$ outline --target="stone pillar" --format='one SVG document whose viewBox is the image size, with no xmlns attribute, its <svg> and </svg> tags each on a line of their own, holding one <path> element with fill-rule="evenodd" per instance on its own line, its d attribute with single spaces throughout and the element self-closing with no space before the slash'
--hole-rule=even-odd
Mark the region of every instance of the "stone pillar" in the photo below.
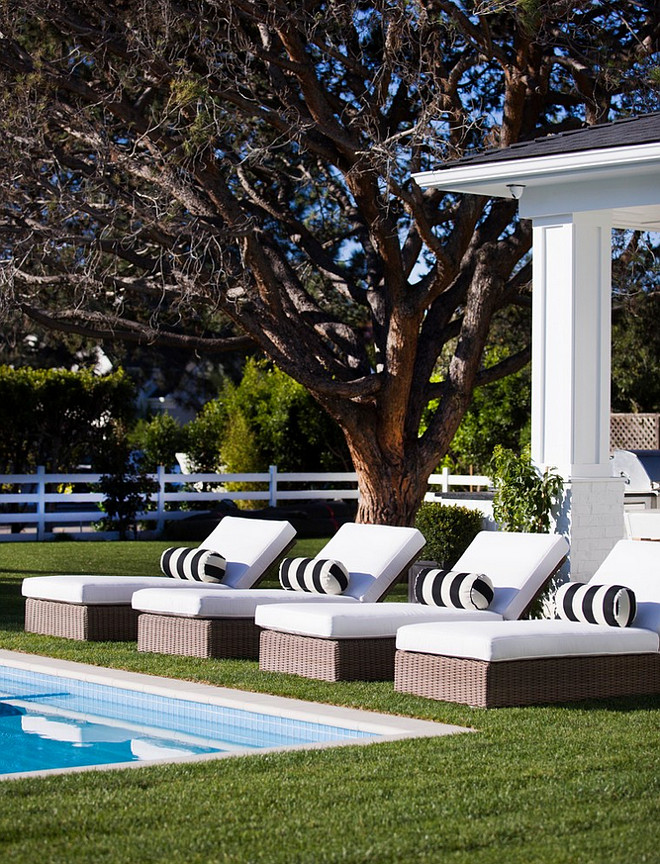
<svg viewBox="0 0 660 864">
<path fill-rule="evenodd" d="M 557 519 L 557 529 L 566 535 L 571 547 L 570 574 L 573 580 L 588 578 L 623 534 L 623 482 L 611 477 L 609 454 L 611 309 L 611 216 L 608 210 L 538 217 L 533 224 L 532 439 L 532 457 L 539 468 L 551 467 L 562 475 L 567 485 L 565 501 Z"/>
</svg>

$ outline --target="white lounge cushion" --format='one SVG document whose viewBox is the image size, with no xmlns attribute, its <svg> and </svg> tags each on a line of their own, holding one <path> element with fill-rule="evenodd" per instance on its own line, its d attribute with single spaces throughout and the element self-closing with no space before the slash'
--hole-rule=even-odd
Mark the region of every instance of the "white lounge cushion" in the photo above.
<svg viewBox="0 0 660 864">
<path fill-rule="evenodd" d="M 223 584 L 233 588 L 251 588 L 267 567 L 283 553 L 294 539 L 296 532 L 292 525 L 287 521 L 225 516 L 209 536 L 200 544 L 200 548 L 209 549 L 218 553 L 226 559 L 227 563 Z"/>
<path fill-rule="evenodd" d="M 660 647 L 660 640 L 657 633 L 636 627 L 620 628 L 556 620 L 522 620 L 480 624 L 446 623 L 441 625 L 426 623 L 403 626 L 397 632 L 396 644 L 398 650 L 496 662 L 515 659 L 657 652 Z"/>
<path fill-rule="evenodd" d="M 651 541 L 619 540 L 589 582 L 595 584 L 618 584 L 629 588 L 634 592 L 637 608 L 634 623 L 634 628 L 641 627 L 660 633 L 660 543 Z"/>
<path fill-rule="evenodd" d="M 521 617 L 549 577 L 568 552 L 568 543 L 563 536 L 552 534 L 536 534 L 516 532 L 484 531 L 478 534 L 452 568 L 454 571 L 484 573 L 489 577 L 494 587 L 494 596 L 488 610 L 500 613 L 505 619 L 513 620 Z"/>
<path fill-rule="evenodd" d="M 228 559 L 223 583 L 209 584 L 213 590 L 232 588 L 250 588 L 268 566 L 284 552 L 295 537 L 295 529 L 287 521 L 254 519 L 226 516 L 199 547 L 223 554 L 221 548 L 225 549 L 224 557 Z M 129 605 L 134 592 L 143 588 L 167 587 L 174 590 L 189 589 L 196 584 L 164 577 L 138 577 L 79 575 L 54 575 L 24 579 L 22 585 L 23 596 L 39 599 L 82 605 Z"/>
<path fill-rule="evenodd" d="M 165 614 L 180 614 L 214 617 L 249 617 L 254 614 L 255 602 L 251 597 L 237 597 L 230 611 L 210 605 L 213 592 L 226 589 L 230 585 L 238 590 L 242 581 L 253 583 L 255 576 L 262 572 L 264 561 L 268 563 L 284 551 L 295 535 L 295 531 L 288 522 L 225 517 L 202 545 L 204 549 L 226 547 L 228 560 L 225 583 L 209 585 L 200 590 L 192 583 L 161 577 L 132 578 L 109 576 L 56 576 L 31 578 L 23 581 L 23 595 L 81 604 L 129 604 L 135 592 L 141 589 L 167 589 L 167 597 L 160 600 L 157 608 L 142 610 Z M 349 592 L 341 596 L 341 601 L 378 599 L 405 567 L 423 547 L 425 541 L 418 529 L 346 523 L 327 543 L 319 556 L 340 559 L 350 572 Z M 328 596 L 286 592 L 281 589 L 270 589 L 269 593 L 260 591 L 259 602 L 307 602 L 318 600 L 328 602 Z M 183 611 L 181 591 L 203 591 L 205 597 L 199 600 L 199 611 Z M 230 555 L 238 554 L 242 548 L 241 558 L 229 560 Z M 266 538 L 272 539 L 277 540 L 271 545 L 263 544 Z M 242 541 L 234 545 L 238 537 Z"/>
<path fill-rule="evenodd" d="M 157 614 L 204 618 L 222 618 L 226 617 L 253 618 L 258 605 L 263 604 L 319 603 L 338 602 L 353 604 L 358 603 L 355 599 L 344 595 L 337 597 L 304 592 L 290 592 L 279 589 L 226 590 L 220 594 L 214 590 L 215 586 L 200 588 L 189 587 L 185 592 L 174 592 L 169 584 L 167 588 L 151 589 L 136 591 L 132 599 L 132 607 L 138 611 Z"/>
<path fill-rule="evenodd" d="M 190 589 L 192 583 L 175 580 L 163 576 L 155 577 L 133 577 L 90 575 L 60 575 L 56 576 L 33 577 L 24 579 L 22 585 L 22 593 L 24 597 L 81 605 L 130 605 L 132 596 L 137 590 L 147 588 Z M 228 591 L 224 584 L 214 584 L 207 587 L 213 591 Z"/>
<path fill-rule="evenodd" d="M 421 532 L 414 528 L 352 523 L 344 523 L 325 545 L 316 557 L 341 561 L 350 575 L 349 586 L 343 596 L 349 595 L 363 602 L 375 602 L 383 596 L 396 578 L 421 551 L 426 542 Z"/>
<path fill-rule="evenodd" d="M 348 605 L 329 601 L 306 608 L 285 604 L 257 606 L 255 622 L 258 626 L 273 630 L 307 636 L 332 639 L 374 637 L 394 637 L 399 627 L 414 621 L 501 621 L 501 615 L 481 610 L 467 610 L 410 603 L 389 602 L 369 605 L 358 604 Z"/>
</svg>

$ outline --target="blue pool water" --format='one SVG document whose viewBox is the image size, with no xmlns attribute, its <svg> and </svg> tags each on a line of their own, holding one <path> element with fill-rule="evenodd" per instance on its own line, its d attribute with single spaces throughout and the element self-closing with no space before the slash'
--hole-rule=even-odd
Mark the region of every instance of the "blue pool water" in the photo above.
<svg viewBox="0 0 660 864">
<path fill-rule="evenodd" d="M 190 757 L 204 754 L 352 739 L 377 738 L 373 733 L 213 704 L 197 702 L 9 666 L 0 666 L 0 775 L 55 769 Z"/>
</svg>

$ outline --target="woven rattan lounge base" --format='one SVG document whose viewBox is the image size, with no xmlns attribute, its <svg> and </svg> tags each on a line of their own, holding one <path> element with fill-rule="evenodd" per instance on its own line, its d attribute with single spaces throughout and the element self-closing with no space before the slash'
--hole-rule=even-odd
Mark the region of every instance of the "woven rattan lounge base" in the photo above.
<svg viewBox="0 0 660 864">
<path fill-rule="evenodd" d="M 259 651 L 259 630 L 256 626 L 253 618 L 218 618 L 208 619 L 169 615 L 161 615 L 142 612 L 139 617 L 138 626 L 138 651 L 208 658 L 232 658 L 257 659 Z"/>
<path fill-rule="evenodd" d="M 392 680 L 394 671 L 395 638 L 330 639 L 304 636 L 271 630 L 263 630 L 261 634 L 259 656 L 260 670 L 294 674 L 308 678 L 329 681 L 360 681 Z"/>
<path fill-rule="evenodd" d="M 557 657 L 492 662 L 403 651 L 398 650 L 395 659 L 395 690 L 434 699 L 483 707 L 504 707 L 660 693 L 660 653 Z"/>
<path fill-rule="evenodd" d="M 55 636 L 84 641 L 133 641 L 137 639 L 137 629 L 138 613 L 128 605 L 82 605 L 31 598 L 27 598 L 25 610 L 25 628 L 26 632 Z"/>
</svg>

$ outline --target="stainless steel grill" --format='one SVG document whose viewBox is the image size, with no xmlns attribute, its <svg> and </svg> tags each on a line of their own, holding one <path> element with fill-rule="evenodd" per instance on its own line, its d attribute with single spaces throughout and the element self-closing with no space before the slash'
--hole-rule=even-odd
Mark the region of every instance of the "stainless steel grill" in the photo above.
<svg viewBox="0 0 660 864">
<path fill-rule="evenodd" d="M 611 456 L 612 476 L 621 477 L 625 480 L 624 502 L 627 509 L 658 509 L 658 498 L 660 494 L 660 450 L 615 450 Z"/>
</svg>

